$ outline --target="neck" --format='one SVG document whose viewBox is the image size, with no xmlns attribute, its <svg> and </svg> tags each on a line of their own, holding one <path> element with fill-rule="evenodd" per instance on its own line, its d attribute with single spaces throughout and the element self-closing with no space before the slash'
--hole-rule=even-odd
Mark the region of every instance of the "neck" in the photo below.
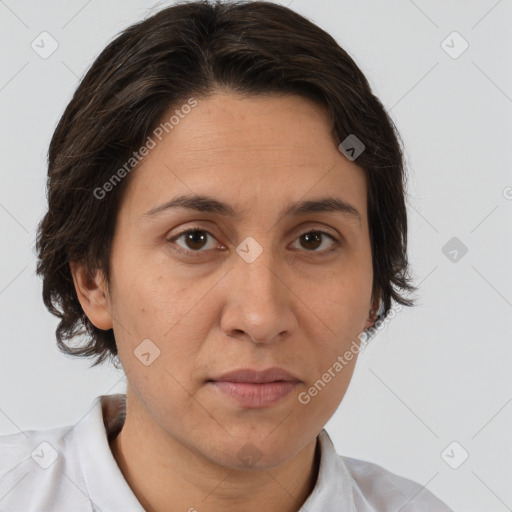
<svg viewBox="0 0 512 512">
<path fill-rule="evenodd" d="M 297 512 L 311 493 L 316 483 L 320 461 L 320 450 L 316 438 L 295 454 L 293 458 L 278 467 L 242 470 L 219 464 L 175 438 L 153 421 L 140 409 L 133 406 L 127 393 L 127 410 L 125 422 L 119 434 L 110 443 L 112 453 L 124 477 L 146 512 L 169 512 L 178 511 L 199 512 L 203 510 L 227 512 L 231 511 L 258 512 L 262 510 L 286 512 Z"/>
</svg>

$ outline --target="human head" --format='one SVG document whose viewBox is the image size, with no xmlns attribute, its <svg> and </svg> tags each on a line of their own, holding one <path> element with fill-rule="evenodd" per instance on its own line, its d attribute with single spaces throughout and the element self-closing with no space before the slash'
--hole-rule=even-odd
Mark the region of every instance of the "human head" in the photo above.
<svg viewBox="0 0 512 512">
<path fill-rule="evenodd" d="M 393 301 L 409 306 L 413 302 L 401 294 L 414 289 L 409 283 L 407 263 L 407 220 L 405 202 L 405 179 L 400 141 L 394 125 L 357 65 L 332 37 L 306 19 L 286 8 L 269 2 L 225 3 L 192 2 L 171 6 L 128 28 L 111 42 L 97 58 L 81 82 L 58 124 L 49 147 L 48 190 L 49 209 L 39 227 L 37 244 L 39 256 L 37 271 L 43 278 L 43 299 L 48 309 L 61 320 L 56 331 L 59 348 L 69 354 L 94 358 L 97 365 L 109 356 L 116 363 L 117 349 L 113 329 L 100 330 L 87 317 L 78 299 L 69 266 L 69 261 L 83 261 L 93 275 L 96 268 L 103 272 L 108 284 L 111 270 L 110 258 L 118 211 L 124 192 L 137 171 L 137 165 L 107 192 L 103 187 L 147 141 L 171 109 L 186 104 L 191 97 L 199 101 L 220 88 L 249 96 L 276 94 L 295 94 L 316 102 L 328 112 L 333 137 L 338 144 L 354 133 L 366 146 L 355 162 L 364 171 L 367 181 L 367 209 L 373 264 L 373 293 L 380 303 L 378 319 L 385 317 Z M 77 348 L 68 343 L 79 334 L 86 334 L 86 342 Z M 106 193 L 99 199 L 98 187 Z"/>
</svg>

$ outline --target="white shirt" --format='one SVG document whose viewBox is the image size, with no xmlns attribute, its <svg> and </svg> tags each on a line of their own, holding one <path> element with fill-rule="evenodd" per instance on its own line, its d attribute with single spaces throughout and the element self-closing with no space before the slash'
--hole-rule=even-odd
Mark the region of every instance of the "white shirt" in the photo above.
<svg viewBox="0 0 512 512">
<path fill-rule="evenodd" d="M 124 478 L 110 450 L 109 439 L 115 437 L 124 423 L 126 394 L 99 395 L 94 401 L 89 412 L 76 425 L 43 430 L 33 430 L 0 436 L 0 512 L 145 512 Z M 454 512 L 434 495 L 420 484 L 396 475 L 374 463 L 338 455 L 327 432 L 323 428 L 318 437 L 321 453 L 318 477 L 314 489 L 298 512 Z"/>
</svg>

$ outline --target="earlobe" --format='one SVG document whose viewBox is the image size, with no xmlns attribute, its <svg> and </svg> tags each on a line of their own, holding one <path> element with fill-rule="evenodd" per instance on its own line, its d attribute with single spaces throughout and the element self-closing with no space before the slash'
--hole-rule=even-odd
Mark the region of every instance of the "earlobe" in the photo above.
<svg viewBox="0 0 512 512">
<path fill-rule="evenodd" d="M 373 309 L 368 312 L 368 316 L 367 320 L 365 324 L 365 330 L 367 330 L 374 326 L 375 318 L 375 313 Z"/>
<path fill-rule="evenodd" d="M 70 269 L 78 299 L 88 319 L 98 328 L 103 330 L 107 330 L 113 328 L 112 318 L 110 312 L 110 305 L 108 291 L 103 272 L 98 269 L 94 275 L 91 275 L 85 264 L 73 261 L 69 263 Z"/>
<path fill-rule="evenodd" d="M 368 313 L 368 317 L 366 322 L 365 325 L 365 330 L 369 329 L 374 326 L 375 323 L 377 319 L 377 314 L 380 307 L 380 302 L 378 299 L 374 299 L 372 303 L 372 306 Z"/>
</svg>

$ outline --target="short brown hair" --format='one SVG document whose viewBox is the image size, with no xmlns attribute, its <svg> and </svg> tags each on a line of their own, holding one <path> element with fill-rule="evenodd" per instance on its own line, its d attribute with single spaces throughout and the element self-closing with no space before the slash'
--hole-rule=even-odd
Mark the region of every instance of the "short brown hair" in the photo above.
<svg viewBox="0 0 512 512">
<path fill-rule="evenodd" d="M 354 134 L 366 147 L 356 160 L 367 176 L 368 216 L 374 274 L 373 293 L 380 301 L 379 320 L 390 311 L 392 300 L 407 306 L 415 304 L 401 292 L 416 290 L 410 281 L 407 258 L 407 220 L 405 200 L 405 176 L 401 143 L 395 126 L 358 66 L 330 35 L 307 19 L 285 7 L 265 1 L 194 1 L 175 4 L 124 30 L 99 55 L 81 81 L 59 122 L 49 145 L 47 190 L 48 210 L 38 227 L 36 247 L 39 255 L 37 273 L 43 278 L 43 300 L 49 311 L 60 319 L 56 332 L 58 346 L 66 354 L 95 358 L 93 367 L 109 357 L 118 366 L 117 349 L 113 331 L 97 329 L 85 315 L 77 296 L 69 266 L 70 261 L 82 261 L 93 275 L 95 269 L 102 269 L 109 283 L 109 258 L 119 204 L 130 175 L 99 200 L 94 192 L 111 178 L 114 170 L 119 169 L 144 142 L 169 108 L 191 97 L 204 98 L 221 89 L 251 95 L 272 93 L 301 95 L 316 101 L 328 109 L 332 134 L 338 144 Z M 88 338 L 82 345 L 73 347 L 68 344 L 75 337 L 83 334 Z"/>
</svg>

